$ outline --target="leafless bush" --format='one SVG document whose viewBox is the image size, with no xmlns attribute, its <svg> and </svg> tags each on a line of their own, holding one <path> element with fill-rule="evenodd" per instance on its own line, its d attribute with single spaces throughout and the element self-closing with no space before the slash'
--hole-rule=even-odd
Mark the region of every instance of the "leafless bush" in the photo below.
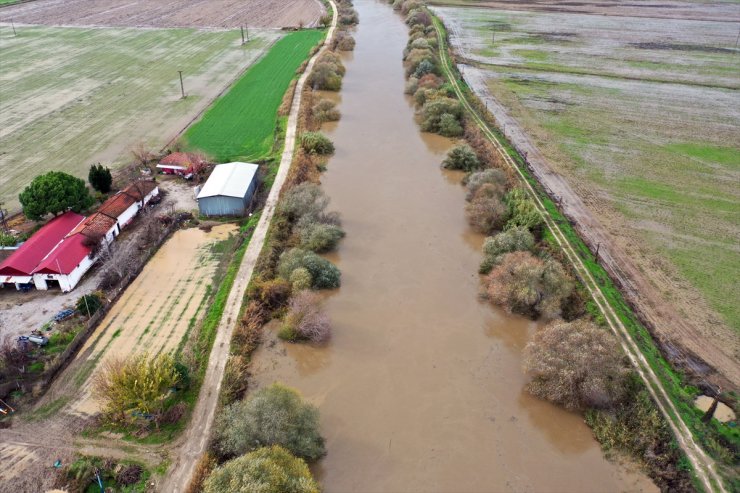
<svg viewBox="0 0 740 493">
<path fill-rule="evenodd" d="M 290 339 L 303 339 L 318 343 L 324 343 L 331 337 L 331 328 L 328 316 L 320 309 L 320 298 L 314 293 L 305 290 L 299 292 L 292 297 L 289 304 L 289 311 L 285 319 L 282 331 L 283 336 L 294 335 L 294 337 L 284 337 Z"/>
<path fill-rule="evenodd" d="M 518 251 L 504 255 L 497 266 L 493 269 L 487 279 L 487 293 L 492 302 L 502 306 L 510 311 L 530 316 L 541 316 L 547 319 L 557 318 L 561 314 L 563 302 L 569 297 L 573 289 L 573 282 L 567 274 L 560 263 L 552 259 L 542 260 L 525 251 Z"/>
<path fill-rule="evenodd" d="M 312 108 L 313 117 L 317 122 L 322 123 L 332 121 L 336 121 L 340 119 L 340 112 L 336 109 L 336 105 L 333 101 L 326 99 L 320 99 Z"/>
<path fill-rule="evenodd" d="M 145 143 L 141 142 L 134 146 L 131 150 L 131 152 L 137 164 L 143 166 L 149 163 L 155 158 L 155 154 L 147 147 Z"/>
<path fill-rule="evenodd" d="M 625 381 L 629 373 L 624 361 L 624 357 L 613 336 L 605 330 L 584 319 L 580 319 L 572 322 L 555 322 L 538 331 L 531 342 L 525 347 L 525 369 L 533 377 L 527 388 L 530 393 L 570 409 L 579 409 L 597 408 L 608 409 L 614 407 L 625 395 Z"/>
<path fill-rule="evenodd" d="M 16 377 L 25 373 L 26 367 L 30 362 L 30 359 L 26 351 L 24 350 L 14 341 L 7 336 L 0 346 L 0 378 L 6 379 Z"/>
<path fill-rule="evenodd" d="M 124 486 L 128 486 L 136 484 L 140 479 L 143 472 L 143 468 L 139 465 L 135 464 L 131 464 L 129 465 L 121 465 L 119 470 L 116 474 L 116 484 Z"/>
<path fill-rule="evenodd" d="M 210 453 L 206 452 L 200 458 L 196 464 L 192 477 L 185 491 L 187 493 L 201 493 L 203 490 L 203 484 L 213 470 L 217 465 L 217 461 Z"/>
</svg>

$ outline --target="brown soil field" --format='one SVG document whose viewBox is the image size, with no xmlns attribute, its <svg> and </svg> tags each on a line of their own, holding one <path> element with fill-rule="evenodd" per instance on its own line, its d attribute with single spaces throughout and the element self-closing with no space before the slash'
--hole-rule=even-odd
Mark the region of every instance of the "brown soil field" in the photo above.
<svg viewBox="0 0 740 493">
<path fill-rule="evenodd" d="M 281 27 L 314 26 L 326 11 L 319 0 L 293 0 L 288 2 L 275 0 L 180 0 L 176 2 L 165 0 L 136 0 L 123 3 L 116 0 L 37 0 L 0 9 L 0 22 L 8 22 L 12 19 L 17 24 L 36 24 L 60 26 L 126 26 L 164 28 L 187 27 L 236 28 L 244 25 L 251 27 Z"/>
</svg>

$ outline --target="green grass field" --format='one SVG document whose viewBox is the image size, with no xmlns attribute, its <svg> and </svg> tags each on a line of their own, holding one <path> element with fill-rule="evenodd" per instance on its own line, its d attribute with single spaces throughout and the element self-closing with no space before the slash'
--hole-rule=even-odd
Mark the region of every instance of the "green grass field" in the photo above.
<svg viewBox="0 0 740 493">
<path fill-rule="evenodd" d="M 141 143 L 157 151 L 179 132 L 281 34 L 274 31 L 252 31 L 253 39 L 243 47 L 239 30 L 225 31 L 188 29 L 76 28 L 16 26 L 17 36 L 9 29 L 0 29 L 0 162 L 0 199 L 10 211 L 19 209 L 18 194 L 36 175 L 52 170 L 62 170 L 86 179 L 90 163 L 99 162 L 114 167 L 130 162 L 132 148 Z M 177 70 L 182 70 L 187 98 L 181 99 Z"/>
<path fill-rule="evenodd" d="M 201 150 L 213 158 L 222 162 L 233 160 L 253 161 L 267 156 L 272 149 L 277 119 L 277 112 L 286 91 L 298 68 L 307 58 L 310 51 L 324 36 L 324 31 L 306 30 L 289 34 L 275 44 L 265 56 L 245 73 L 236 84 L 207 111 L 202 118 L 185 133 L 185 140 L 189 148 Z"/>
</svg>

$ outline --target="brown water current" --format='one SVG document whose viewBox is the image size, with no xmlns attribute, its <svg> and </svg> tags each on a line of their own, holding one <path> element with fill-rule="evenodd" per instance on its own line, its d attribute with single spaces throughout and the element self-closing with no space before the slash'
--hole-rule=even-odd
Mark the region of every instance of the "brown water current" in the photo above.
<svg viewBox="0 0 740 493">
<path fill-rule="evenodd" d="M 313 468 L 326 492 L 656 491 L 654 484 L 632 468 L 607 461 L 582 418 L 525 394 L 521 351 L 537 327 L 535 322 L 503 313 L 478 299 L 481 237 L 469 231 L 464 216 L 464 190 L 459 184 L 462 175 L 440 171 L 439 164 L 452 141 L 420 132 L 410 102 L 403 96 L 404 79 L 401 58 L 407 39 L 407 28 L 387 4 L 372 0 L 356 0 L 361 23 L 355 34 L 357 44 L 354 53 L 344 58 L 347 71 L 340 97 L 341 122 L 326 130 L 337 147 L 322 181 L 335 209 L 341 212 L 347 235 L 333 259 L 342 270 L 342 288 L 327 297 L 326 307 L 333 323 L 333 340 L 323 348 L 267 340 L 255 355 L 252 373 L 259 386 L 279 381 L 295 387 L 320 408 L 323 434 L 327 439 L 328 455 Z"/>
</svg>

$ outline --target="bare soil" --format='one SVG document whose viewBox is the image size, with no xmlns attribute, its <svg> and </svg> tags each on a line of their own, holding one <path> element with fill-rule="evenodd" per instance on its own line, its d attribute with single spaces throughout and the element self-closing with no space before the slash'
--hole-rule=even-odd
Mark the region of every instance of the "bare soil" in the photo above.
<svg viewBox="0 0 740 493">
<path fill-rule="evenodd" d="M 15 23 L 74 26 L 126 26 L 164 28 L 185 27 L 237 28 L 241 26 L 256 27 L 284 27 L 315 26 L 326 11 L 319 0 L 293 0 L 289 1 L 271 0 L 182 0 L 175 2 L 164 0 L 135 0 L 122 3 L 118 0 L 37 0 L 0 9 L 0 22 L 8 22 L 12 19 Z"/>
</svg>

